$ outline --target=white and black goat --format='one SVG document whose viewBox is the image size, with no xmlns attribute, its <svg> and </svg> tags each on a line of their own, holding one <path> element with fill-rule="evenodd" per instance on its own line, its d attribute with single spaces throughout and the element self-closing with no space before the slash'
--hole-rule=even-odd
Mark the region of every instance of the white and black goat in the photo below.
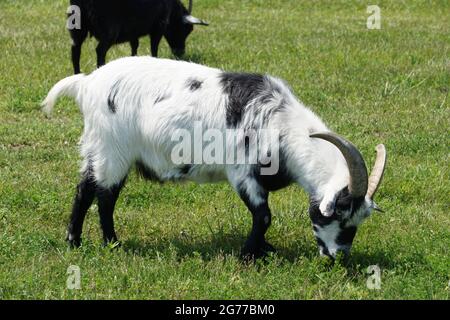
<svg viewBox="0 0 450 320">
<path fill-rule="evenodd" d="M 114 61 L 88 75 L 75 75 L 62 80 L 53 87 L 43 103 L 44 111 L 50 113 L 60 95 L 76 98 L 84 117 L 84 131 L 81 141 L 81 153 L 84 160 L 81 171 L 82 179 L 78 186 L 68 230 L 67 240 L 74 246 L 80 245 L 83 220 L 93 200 L 97 197 L 101 225 L 105 242 L 117 241 L 113 223 L 113 213 L 115 204 L 130 168 L 135 165 L 149 178 L 160 181 L 171 180 L 188 180 L 204 182 L 227 180 L 237 192 L 253 216 L 252 230 L 241 252 L 245 257 L 259 257 L 274 249 L 265 239 L 265 234 L 271 223 L 271 214 L 268 203 L 268 193 L 298 182 L 310 195 L 310 216 L 321 254 L 333 257 L 340 251 L 349 252 L 358 225 L 377 208 L 372 198 L 381 180 L 385 166 L 386 152 L 383 145 L 377 146 L 377 157 L 370 179 L 363 158 L 355 146 L 340 136 L 331 132 L 319 118 L 299 101 L 283 81 L 266 75 L 231 73 L 187 62 L 145 57 L 130 57 Z M 232 129 L 273 129 L 279 132 L 279 168 L 275 174 L 263 175 L 260 170 L 265 164 L 175 163 L 172 159 L 173 150 L 177 143 L 172 137 L 177 129 L 192 131 L 196 121 L 201 121 L 204 129 L 217 129 L 221 131 Z"/>
<path fill-rule="evenodd" d="M 140 37 L 149 35 L 151 40 L 151 53 L 155 58 L 158 53 L 158 47 L 162 37 L 165 37 L 174 55 L 180 57 L 185 53 L 185 43 L 187 38 L 192 31 L 194 25 L 209 25 L 206 22 L 191 15 L 194 0 L 189 0 L 189 6 L 187 10 L 180 0 L 70 0 L 70 5 L 79 7 L 80 21 L 80 28 L 70 28 L 69 30 L 72 40 L 72 61 L 75 75 L 80 73 L 80 58 L 82 45 L 89 34 L 95 37 L 99 41 L 96 50 L 98 67 L 105 64 L 106 55 L 109 48 L 115 44 L 129 42 L 133 56 L 137 55 Z M 74 11 L 70 10 L 70 17 Z"/>
</svg>

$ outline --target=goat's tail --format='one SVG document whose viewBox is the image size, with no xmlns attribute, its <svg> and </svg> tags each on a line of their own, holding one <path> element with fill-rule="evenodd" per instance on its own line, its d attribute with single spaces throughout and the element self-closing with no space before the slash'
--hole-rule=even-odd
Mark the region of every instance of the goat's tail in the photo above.
<svg viewBox="0 0 450 320">
<path fill-rule="evenodd" d="M 63 79 L 54 85 L 41 105 L 42 111 L 49 115 L 52 111 L 59 97 L 64 96 L 68 96 L 73 98 L 77 97 L 80 87 L 80 81 L 86 76 L 83 74 L 78 74 Z"/>
</svg>

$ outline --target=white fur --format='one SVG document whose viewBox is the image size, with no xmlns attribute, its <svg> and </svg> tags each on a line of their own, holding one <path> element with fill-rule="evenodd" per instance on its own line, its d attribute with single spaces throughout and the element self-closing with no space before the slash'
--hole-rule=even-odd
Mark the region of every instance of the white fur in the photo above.
<svg viewBox="0 0 450 320">
<path fill-rule="evenodd" d="M 42 110 L 49 116 L 53 108 L 57 101 L 58 97 L 62 96 L 66 96 L 77 97 L 79 92 L 80 82 L 85 76 L 84 74 L 80 74 L 68 77 L 58 82 L 50 91 L 45 99 L 42 104 L 43 108 Z"/>
<path fill-rule="evenodd" d="M 86 169 L 88 158 L 92 163 L 97 183 L 106 188 L 116 184 L 123 179 L 133 164 L 138 160 L 154 170 L 161 179 L 175 179 L 182 178 L 202 182 L 228 179 L 233 186 L 247 178 L 249 167 L 244 165 L 195 165 L 188 176 L 180 177 L 178 168 L 171 160 L 171 151 L 176 143 L 171 138 L 173 131 L 179 128 L 192 129 L 194 121 L 201 120 L 206 128 L 226 130 L 225 109 L 228 97 L 223 92 L 219 77 L 222 71 L 192 63 L 146 57 L 130 57 L 114 61 L 88 75 L 76 75 L 62 80 L 53 87 L 43 103 L 45 112 L 51 112 L 59 96 L 70 96 L 76 99 L 84 116 L 84 131 L 81 141 L 81 153 L 85 161 L 82 170 Z M 329 131 L 325 125 L 313 112 L 298 101 L 289 89 L 281 80 L 269 77 L 270 83 L 280 88 L 282 92 L 266 105 L 254 106 L 265 112 L 284 99 L 286 106 L 282 111 L 272 114 L 268 126 L 281 131 L 286 138 L 283 146 L 287 159 L 288 171 L 294 174 L 296 181 L 317 199 L 323 199 L 320 208 L 325 215 L 329 214 L 327 207 L 338 191 L 347 185 L 349 180 L 346 162 L 336 147 L 325 141 L 309 138 L 310 133 Z M 261 128 L 263 111 L 256 117 L 249 111 L 241 121 L 243 126 L 251 125 Z M 255 204 L 261 202 L 258 187 L 254 181 L 245 181 L 244 185 Z M 120 88 L 116 97 L 116 112 L 112 113 L 108 107 L 108 98 L 112 87 L 117 84 Z M 192 78 L 202 81 L 201 90 L 190 91 L 185 82 Z M 157 103 L 161 96 L 165 99 Z"/>
</svg>

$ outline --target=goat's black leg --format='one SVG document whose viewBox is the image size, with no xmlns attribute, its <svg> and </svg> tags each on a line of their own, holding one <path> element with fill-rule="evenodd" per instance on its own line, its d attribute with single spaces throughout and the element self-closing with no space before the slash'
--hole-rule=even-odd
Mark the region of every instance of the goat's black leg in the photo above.
<svg viewBox="0 0 450 320">
<path fill-rule="evenodd" d="M 87 32 L 83 30 L 71 30 L 70 33 L 72 40 L 71 55 L 74 72 L 74 74 L 78 74 L 81 72 L 80 67 L 81 47 L 87 36 Z"/>
<path fill-rule="evenodd" d="M 111 46 L 111 44 L 107 42 L 99 42 L 96 49 L 97 57 L 97 66 L 98 68 L 104 65 L 106 60 L 106 56 L 107 52 Z"/>
<path fill-rule="evenodd" d="M 266 242 L 265 238 L 265 234 L 271 223 L 271 213 L 268 204 L 268 194 L 259 194 L 258 197 L 254 197 L 257 201 L 253 200 L 249 197 L 248 192 L 244 191 L 238 190 L 239 193 L 252 215 L 253 222 L 252 223 L 252 229 L 248 238 L 241 252 L 242 259 L 251 260 L 265 256 L 270 252 L 275 251 L 272 245 Z"/>
<path fill-rule="evenodd" d="M 131 40 L 130 42 L 131 50 L 131 54 L 132 56 L 136 56 L 138 51 L 139 43 L 139 39 L 136 38 L 136 39 Z"/>
<path fill-rule="evenodd" d="M 81 48 L 82 44 L 73 43 L 71 49 L 73 69 L 74 69 L 74 74 L 78 74 L 81 72 L 80 67 Z"/>
<path fill-rule="evenodd" d="M 66 239 L 69 243 L 71 247 L 79 247 L 81 244 L 81 236 L 83 223 L 87 212 L 93 201 L 96 193 L 96 184 L 91 174 L 91 170 L 87 169 L 81 181 L 77 187 L 77 192 L 73 204 L 72 212 L 67 232 L 67 237 Z"/>
<path fill-rule="evenodd" d="M 104 189 L 100 188 L 97 191 L 98 207 L 101 227 L 103 232 L 103 238 L 104 244 L 112 243 L 117 242 L 117 238 L 114 227 L 113 214 L 116 202 L 118 198 L 120 192 L 124 184 L 125 178 L 122 182 L 108 189 Z"/>
<path fill-rule="evenodd" d="M 162 38 L 162 34 L 158 33 L 154 33 L 150 35 L 151 41 L 151 54 L 153 57 L 157 57 L 158 55 L 158 50 L 159 44 Z"/>
</svg>

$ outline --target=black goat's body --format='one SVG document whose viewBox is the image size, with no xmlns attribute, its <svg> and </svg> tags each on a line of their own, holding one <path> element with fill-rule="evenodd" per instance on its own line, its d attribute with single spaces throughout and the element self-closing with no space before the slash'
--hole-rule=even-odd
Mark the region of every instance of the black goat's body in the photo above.
<svg viewBox="0 0 450 320">
<path fill-rule="evenodd" d="M 151 39 L 151 54 L 156 57 L 158 53 L 158 47 L 162 37 L 166 38 L 174 54 L 180 57 L 184 52 L 186 38 L 193 29 L 192 24 L 184 22 L 183 17 L 189 14 L 187 10 L 179 0 L 129 0 L 125 1 L 117 0 L 71 0 L 69 4 L 79 6 L 81 15 L 81 28 L 69 30 L 73 42 L 72 47 L 72 61 L 75 74 L 80 73 L 80 65 L 81 47 L 88 35 L 95 37 L 99 43 L 96 50 L 97 56 L 97 66 L 99 67 L 105 64 L 107 51 L 114 45 L 129 42 L 131 47 L 131 54 L 136 56 L 139 43 L 139 38 L 148 35 Z"/>
</svg>

